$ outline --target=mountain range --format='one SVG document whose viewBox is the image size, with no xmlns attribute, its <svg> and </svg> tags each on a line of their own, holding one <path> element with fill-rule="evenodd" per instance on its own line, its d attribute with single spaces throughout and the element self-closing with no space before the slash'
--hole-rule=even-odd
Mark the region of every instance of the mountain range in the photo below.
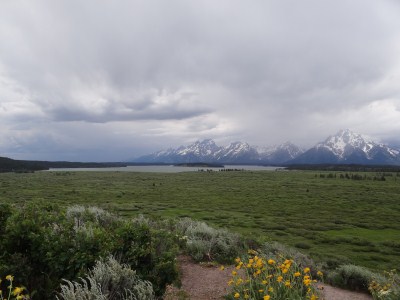
<svg viewBox="0 0 400 300">
<path fill-rule="evenodd" d="M 234 142 L 227 146 L 218 146 L 213 140 L 209 139 L 198 141 L 190 145 L 160 151 L 134 159 L 133 162 L 144 163 L 195 163 L 199 162 L 208 163 L 243 164 L 267 164 L 276 165 L 299 164 L 357 164 L 380 165 L 400 165 L 400 150 L 381 143 L 374 142 L 360 134 L 347 130 L 340 130 L 337 134 L 328 137 L 325 141 L 318 143 L 312 148 L 305 150 L 289 142 L 273 147 L 262 147 L 252 146 L 244 142 Z"/>
</svg>

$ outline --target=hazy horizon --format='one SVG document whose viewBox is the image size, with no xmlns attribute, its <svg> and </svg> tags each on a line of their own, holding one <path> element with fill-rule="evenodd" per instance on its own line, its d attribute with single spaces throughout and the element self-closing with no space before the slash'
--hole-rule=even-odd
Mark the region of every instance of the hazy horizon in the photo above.
<svg viewBox="0 0 400 300">
<path fill-rule="evenodd" d="M 309 148 L 341 129 L 349 128 L 378 142 L 400 147 L 400 14 L 400 2 L 393 0 L 288 1 L 249 1 L 231 0 L 190 2 L 182 0 L 117 1 L 109 2 L 67 0 L 61 1 L 40 0 L 33 2 L 17 0 L 0 2 L 0 155 L 17 159 L 85 161 L 121 161 L 160 150 L 190 144 L 197 140 L 212 139 L 221 146 L 238 140 L 259 146 L 271 146 L 289 141 L 304 148 Z"/>
</svg>

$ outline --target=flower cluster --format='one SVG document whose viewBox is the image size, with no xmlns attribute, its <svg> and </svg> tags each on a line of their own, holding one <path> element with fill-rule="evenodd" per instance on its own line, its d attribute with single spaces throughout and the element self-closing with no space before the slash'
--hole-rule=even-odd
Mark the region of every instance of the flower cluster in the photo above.
<svg viewBox="0 0 400 300">
<path fill-rule="evenodd" d="M 232 289 L 227 299 L 247 299 L 262 300 L 285 299 L 305 299 L 316 300 L 318 298 L 314 283 L 317 281 L 312 277 L 309 267 L 302 269 L 294 260 L 281 257 L 275 260 L 271 258 L 268 259 L 263 257 L 254 250 L 249 250 L 249 255 L 242 259 L 237 257 L 235 269 L 232 273 L 232 277 L 228 284 Z M 319 270 L 318 275 L 321 279 L 324 275 Z"/>
<path fill-rule="evenodd" d="M 397 274 L 395 269 L 390 271 L 385 273 L 387 280 L 385 283 L 380 283 L 374 280 L 370 282 L 369 286 L 369 290 L 374 299 L 385 300 L 395 300 L 400 299 L 400 280 Z"/>
<path fill-rule="evenodd" d="M 26 291 L 24 287 L 13 287 L 14 278 L 15 277 L 11 275 L 7 275 L 5 278 L 6 281 L 8 281 L 7 291 L 3 293 L 3 290 L 0 289 L 0 300 L 23 300 L 30 299 L 29 295 L 23 293 L 26 292 Z M 1 285 L 2 281 L 0 278 L 0 283 Z"/>
</svg>

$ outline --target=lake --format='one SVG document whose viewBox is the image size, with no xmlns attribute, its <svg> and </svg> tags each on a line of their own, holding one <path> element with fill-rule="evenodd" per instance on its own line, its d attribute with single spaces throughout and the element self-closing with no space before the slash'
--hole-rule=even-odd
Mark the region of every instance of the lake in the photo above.
<svg viewBox="0 0 400 300">
<path fill-rule="evenodd" d="M 149 166 L 133 166 L 121 167 L 99 168 L 51 168 L 47 171 L 89 171 L 104 172 L 102 171 L 111 172 L 146 172 L 167 173 L 192 172 L 202 170 L 206 171 L 207 170 L 219 171 L 221 169 L 236 169 L 248 171 L 274 171 L 280 167 L 265 166 L 245 165 L 225 165 L 225 168 L 198 167 L 188 167 L 168 165 L 159 165 L 161 166 L 154 165 Z"/>
</svg>

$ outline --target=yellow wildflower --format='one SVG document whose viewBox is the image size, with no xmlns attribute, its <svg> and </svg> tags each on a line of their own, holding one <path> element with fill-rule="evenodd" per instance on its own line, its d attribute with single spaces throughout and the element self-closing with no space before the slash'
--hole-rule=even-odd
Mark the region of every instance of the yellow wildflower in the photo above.
<svg viewBox="0 0 400 300">
<path fill-rule="evenodd" d="M 278 282 L 282 282 L 283 278 L 282 276 L 278 276 L 277 281 Z"/>
<path fill-rule="evenodd" d="M 303 284 L 306 286 L 309 286 L 310 285 L 312 281 L 311 282 L 310 276 L 304 276 L 303 280 Z"/>
<path fill-rule="evenodd" d="M 310 272 L 310 268 L 306 267 L 307 268 L 304 268 L 303 272 L 306 274 Z"/>
<path fill-rule="evenodd" d="M 295 271 L 294 276 L 297 277 L 301 276 L 301 273 L 300 272 L 296 272 Z"/>
<path fill-rule="evenodd" d="M 270 296 L 269 295 L 265 295 L 263 298 L 263 300 L 270 300 Z"/>
<path fill-rule="evenodd" d="M 241 260 L 238 256 L 235 260 L 236 263 L 240 263 L 241 261 Z"/>
<path fill-rule="evenodd" d="M 289 269 L 291 267 L 293 260 L 289 260 L 287 258 L 284 262 L 285 267 Z"/>
<path fill-rule="evenodd" d="M 286 281 L 285 282 L 285 286 L 287 287 L 291 287 L 291 284 L 289 280 L 288 280 Z"/>
<path fill-rule="evenodd" d="M 319 277 L 323 277 L 323 272 L 319 271 L 318 270 L 317 274 Z"/>
<path fill-rule="evenodd" d="M 232 275 L 235 276 L 237 275 L 237 272 L 236 271 L 232 271 Z"/>
<path fill-rule="evenodd" d="M 268 292 L 272 293 L 274 291 L 273 287 L 269 287 L 268 290 Z"/>
<path fill-rule="evenodd" d="M 273 259 L 269 259 L 268 262 L 269 265 L 271 265 L 275 264 L 275 261 Z"/>
<path fill-rule="evenodd" d="M 222 265 L 220 267 L 221 272 L 222 271 L 226 268 Z"/>
<path fill-rule="evenodd" d="M 265 291 L 263 289 L 259 289 L 259 293 L 263 293 Z"/>
<path fill-rule="evenodd" d="M 256 267 L 261 269 L 263 267 L 264 263 L 262 259 L 260 259 L 256 261 Z"/>
<path fill-rule="evenodd" d="M 262 283 L 263 284 L 265 285 L 269 282 L 267 280 L 263 280 Z"/>
<path fill-rule="evenodd" d="M 319 298 L 314 294 L 312 294 L 310 298 L 310 300 L 316 300 Z"/>
<path fill-rule="evenodd" d="M 23 291 L 25 289 L 22 287 L 15 287 L 13 293 L 14 296 L 20 295 Z"/>
<path fill-rule="evenodd" d="M 234 296 L 234 298 L 239 298 L 240 296 L 240 294 L 239 293 L 235 293 Z"/>
<path fill-rule="evenodd" d="M 13 281 L 14 280 L 14 276 L 10 275 L 7 275 L 6 278 L 6 280 L 11 281 Z"/>
</svg>

